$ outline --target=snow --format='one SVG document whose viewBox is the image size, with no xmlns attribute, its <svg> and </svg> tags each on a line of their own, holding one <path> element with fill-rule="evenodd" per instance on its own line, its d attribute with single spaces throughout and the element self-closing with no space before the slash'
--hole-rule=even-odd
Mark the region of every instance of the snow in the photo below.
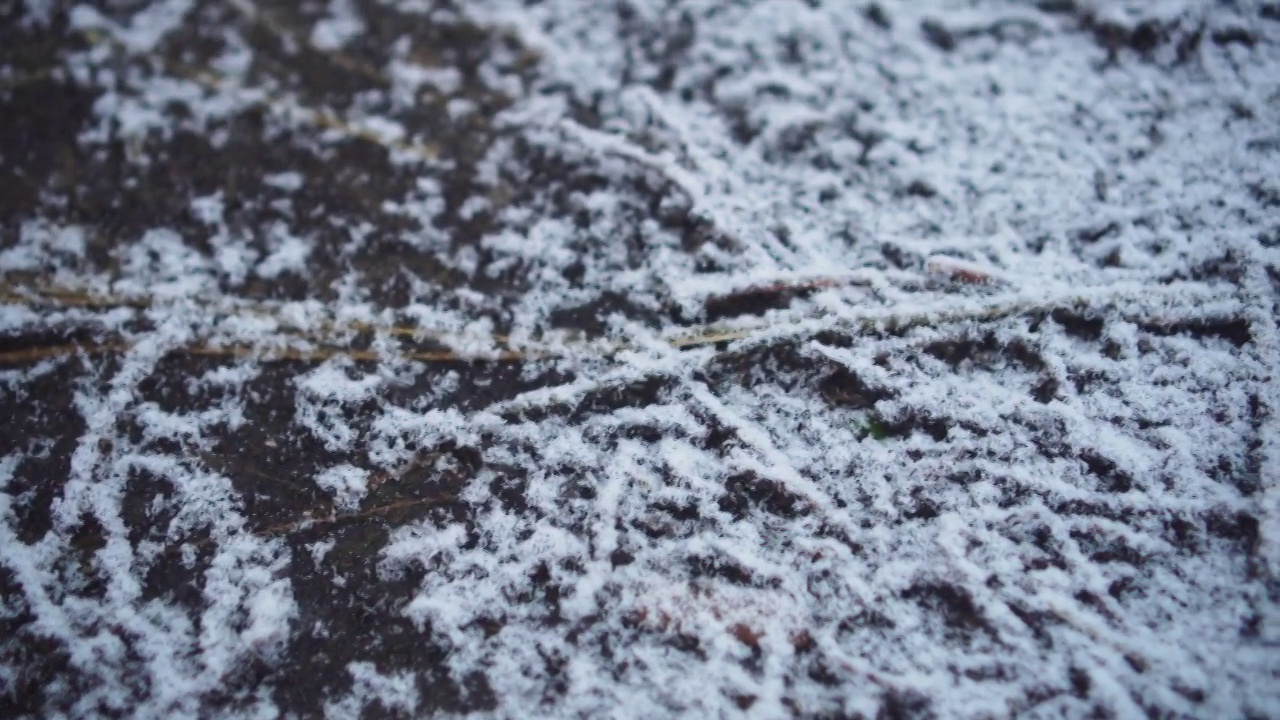
<svg viewBox="0 0 1280 720">
<path fill-rule="evenodd" d="M 312 250 L 312 243 L 306 239 L 293 235 L 288 228 L 282 224 L 277 224 L 268 229 L 268 254 L 254 269 L 259 276 L 266 278 L 275 278 L 286 272 L 302 273 L 306 269 L 306 261 Z"/>
<path fill-rule="evenodd" d="M 95 217 L 54 182 L 0 230 L 3 438 L 0 473 L 0 705 L 36 716 L 431 716 L 1268 717 L 1280 715 L 1280 405 L 1276 199 L 1280 24 L 1268 3 L 939 0 L 935 2 L 477 0 L 450 5 L 403 0 L 217 4 L 159 0 L 71 9 L 71 29 L 90 34 L 58 54 L 88 110 L 72 136 L 88 169 L 123 168 L 91 192 L 152 199 L 143 228 L 124 202 Z M 214 171 L 181 167 L 181 149 L 204 141 Z M 48 339 L 85 345 L 76 353 L 8 354 Z M 28 3 L 27 31 L 50 27 L 48 3 Z"/>
<path fill-rule="evenodd" d="M 350 465 L 343 465 L 336 467 L 330 468 L 321 473 L 315 480 L 316 484 L 335 496 L 335 504 L 338 508 L 346 510 L 353 510 L 357 508 L 368 489 L 368 472 Z"/>
<path fill-rule="evenodd" d="M 52 260 L 67 260 L 83 256 L 85 250 L 84 229 L 76 226 L 62 227 L 52 227 L 47 223 L 32 221 L 21 224 L 17 242 L 0 252 L 0 266 L 10 270 L 38 270 Z"/>
<path fill-rule="evenodd" d="M 364 31 L 364 24 L 352 0 L 330 0 L 328 7 L 328 14 L 314 25 L 309 39 L 313 46 L 321 50 L 338 50 Z"/>
<path fill-rule="evenodd" d="M 286 192 L 295 192 L 303 187 L 305 183 L 305 178 L 299 173 L 295 171 L 288 171 L 265 176 L 263 179 L 265 184 L 277 188 Z"/>
</svg>

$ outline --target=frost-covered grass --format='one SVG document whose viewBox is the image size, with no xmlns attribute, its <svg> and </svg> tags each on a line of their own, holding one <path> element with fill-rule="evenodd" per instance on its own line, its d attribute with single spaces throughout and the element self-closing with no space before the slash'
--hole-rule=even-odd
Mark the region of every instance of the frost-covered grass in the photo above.
<svg viewBox="0 0 1280 720">
<path fill-rule="evenodd" d="M 66 4 L 27 0 L 22 20 L 0 31 L 0 185 L 0 353 L 0 708 L 5 716 L 385 716 L 1268 717 L 1280 715 L 1280 394 L 1276 322 L 1280 267 L 1280 8 L 1269 2 L 794 1 L 200 0 Z"/>
</svg>

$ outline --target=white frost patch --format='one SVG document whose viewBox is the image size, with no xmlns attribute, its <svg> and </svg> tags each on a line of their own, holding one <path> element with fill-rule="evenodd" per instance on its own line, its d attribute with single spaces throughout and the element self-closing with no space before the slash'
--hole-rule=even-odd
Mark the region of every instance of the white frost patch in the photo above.
<svg viewBox="0 0 1280 720">
<path fill-rule="evenodd" d="M 75 409 L 84 426 L 50 514 L 51 526 L 38 537 L 19 539 L 17 516 L 29 497 L 13 493 L 17 455 L 0 458 L 0 562 L 17 584 L 18 592 L 7 599 L 22 604 L 33 618 L 24 633 L 57 642 L 66 649 L 69 665 L 87 684 L 74 699 L 74 716 L 128 713 L 137 717 L 197 716 L 204 698 L 218 691 L 232 674 L 254 660 L 276 661 L 286 645 L 297 609 L 285 571 L 290 558 L 282 543 L 246 532 L 237 497 L 227 478 L 193 467 L 178 457 L 155 452 L 146 436 L 139 441 L 113 435 L 117 420 L 135 415 L 145 425 L 155 409 L 138 404 L 138 383 L 151 374 L 167 340 L 151 339 L 124 356 L 117 374 L 100 386 L 84 386 L 75 393 Z M 148 570 L 157 560 L 157 543 L 131 541 L 130 529 L 167 536 L 182 553 L 177 558 L 195 559 L 195 542 L 205 543 L 207 559 L 196 604 L 177 602 L 167 595 L 147 599 L 143 594 Z M 167 528 L 130 528 L 123 505 L 129 478 L 147 476 L 166 492 L 173 511 Z M 104 537 L 100 548 L 77 556 L 71 539 L 88 517 L 98 524 Z M 182 443 L 191 432 L 205 432 L 198 417 L 191 423 L 149 424 L 169 442 Z M 101 593 L 84 592 L 84 573 L 102 582 Z M 220 423 L 214 412 L 206 420 Z M 170 326 L 157 335 L 173 334 Z M 165 505 L 158 495 L 154 507 Z"/>
<path fill-rule="evenodd" d="M 451 119 L 457 121 L 462 119 L 476 112 L 477 108 L 475 103 L 465 98 L 451 98 L 446 105 L 446 109 Z"/>
<path fill-rule="evenodd" d="M 269 229 L 267 235 L 268 254 L 254 267 L 254 272 L 263 278 L 274 278 L 286 273 L 302 274 L 306 268 L 306 262 L 315 246 L 310 240 L 294 235 L 284 223 L 275 223 Z"/>
<path fill-rule="evenodd" d="M 77 4 L 70 10 L 70 25 L 79 30 L 104 30 L 109 32 L 135 52 L 147 52 L 155 49 L 169 32 L 177 28 L 195 5 L 195 0 L 156 0 L 143 8 L 132 16 L 127 26 L 119 26 L 107 19 L 96 9 L 86 3 Z"/>
<path fill-rule="evenodd" d="M 328 362 L 297 379 L 298 394 L 295 421 L 323 441 L 328 448 L 334 450 L 349 450 L 360 435 L 354 425 L 353 408 L 374 397 L 376 391 L 386 383 L 386 378 L 375 373 L 356 378 L 351 377 L 345 365 L 337 362 Z"/>
<path fill-rule="evenodd" d="M 125 275 L 114 284 L 117 292 L 170 299 L 192 297 L 213 286 L 213 265 L 209 259 L 187 244 L 177 232 L 167 227 L 147 231 L 136 243 L 125 246 L 120 253 L 120 263 Z"/>
<path fill-rule="evenodd" d="M 223 223 L 225 208 L 222 194 L 220 191 L 212 195 L 193 198 L 191 202 L 192 212 L 198 220 L 206 224 L 215 226 Z"/>
<path fill-rule="evenodd" d="M 301 173 L 294 171 L 287 171 L 278 173 L 270 174 L 263 176 L 263 182 L 268 186 L 288 192 L 295 192 L 303 187 L 305 180 Z"/>
<path fill-rule="evenodd" d="M 310 37 L 310 43 L 318 49 L 331 51 L 340 49 L 365 30 L 365 24 L 352 0 L 330 0 L 326 16 L 314 24 Z"/>
<path fill-rule="evenodd" d="M 318 541 L 307 546 L 312 558 L 314 565 L 318 568 L 336 544 L 336 540 L 331 539 L 323 541 Z"/>
<path fill-rule="evenodd" d="M 358 509 L 360 503 L 368 491 L 368 471 L 349 465 L 341 465 L 323 470 L 315 479 L 316 484 L 334 497 L 335 504 L 340 510 L 349 511 Z"/>
<path fill-rule="evenodd" d="M 458 92 L 462 84 L 462 74 L 458 69 L 451 67 L 430 67 L 407 61 L 393 59 L 388 66 L 388 73 L 393 84 L 393 92 L 398 101 L 406 105 L 412 105 L 416 100 L 418 94 L 423 87 L 428 87 L 438 94 L 448 96 Z"/>
<path fill-rule="evenodd" d="M 44 269 L 56 269 L 58 265 L 81 258 L 85 251 L 85 229 L 78 226 L 55 226 L 43 221 L 26 221 L 20 226 L 17 241 L 0 252 L 0 271 L 34 271 Z"/>
<path fill-rule="evenodd" d="M 347 669 L 353 685 L 350 695 L 339 701 L 325 704 L 325 717 L 331 720 L 339 720 L 360 715 L 362 708 L 373 702 L 380 703 L 385 710 L 401 712 L 413 716 L 419 704 L 419 693 L 413 673 L 406 672 L 387 674 L 379 673 L 372 662 L 352 662 Z"/>
<path fill-rule="evenodd" d="M 372 398 L 377 389 L 385 382 L 381 376 L 370 374 L 353 379 L 339 363 L 327 363 L 298 378 L 297 385 L 303 396 L 343 403 L 353 403 Z"/>
</svg>

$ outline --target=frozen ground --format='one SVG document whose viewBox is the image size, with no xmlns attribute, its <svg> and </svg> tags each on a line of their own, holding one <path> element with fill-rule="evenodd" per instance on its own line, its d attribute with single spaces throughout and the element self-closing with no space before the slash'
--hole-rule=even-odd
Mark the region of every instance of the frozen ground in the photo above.
<svg viewBox="0 0 1280 720">
<path fill-rule="evenodd" d="M 42 717 L 707 717 L 1280 718 L 1280 339 L 1280 3 L 1251 0 L 772 0 L 467 0 L 100 0 L 0 0 L 0 715 Z"/>
</svg>

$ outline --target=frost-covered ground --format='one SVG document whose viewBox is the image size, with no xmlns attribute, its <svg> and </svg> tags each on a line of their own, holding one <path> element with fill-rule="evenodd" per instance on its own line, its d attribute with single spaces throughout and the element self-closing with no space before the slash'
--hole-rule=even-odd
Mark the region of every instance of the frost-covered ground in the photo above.
<svg viewBox="0 0 1280 720">
<path fill-rule="evenodd" d="M 3 717 L 317 717 L 479 715 L 503 717 L 1280 717 L 1280 337 L 1280 4 L 1255 0 L 601 0 L 98 0 L 0 2 L 0 713 Z"/>
</svg>

